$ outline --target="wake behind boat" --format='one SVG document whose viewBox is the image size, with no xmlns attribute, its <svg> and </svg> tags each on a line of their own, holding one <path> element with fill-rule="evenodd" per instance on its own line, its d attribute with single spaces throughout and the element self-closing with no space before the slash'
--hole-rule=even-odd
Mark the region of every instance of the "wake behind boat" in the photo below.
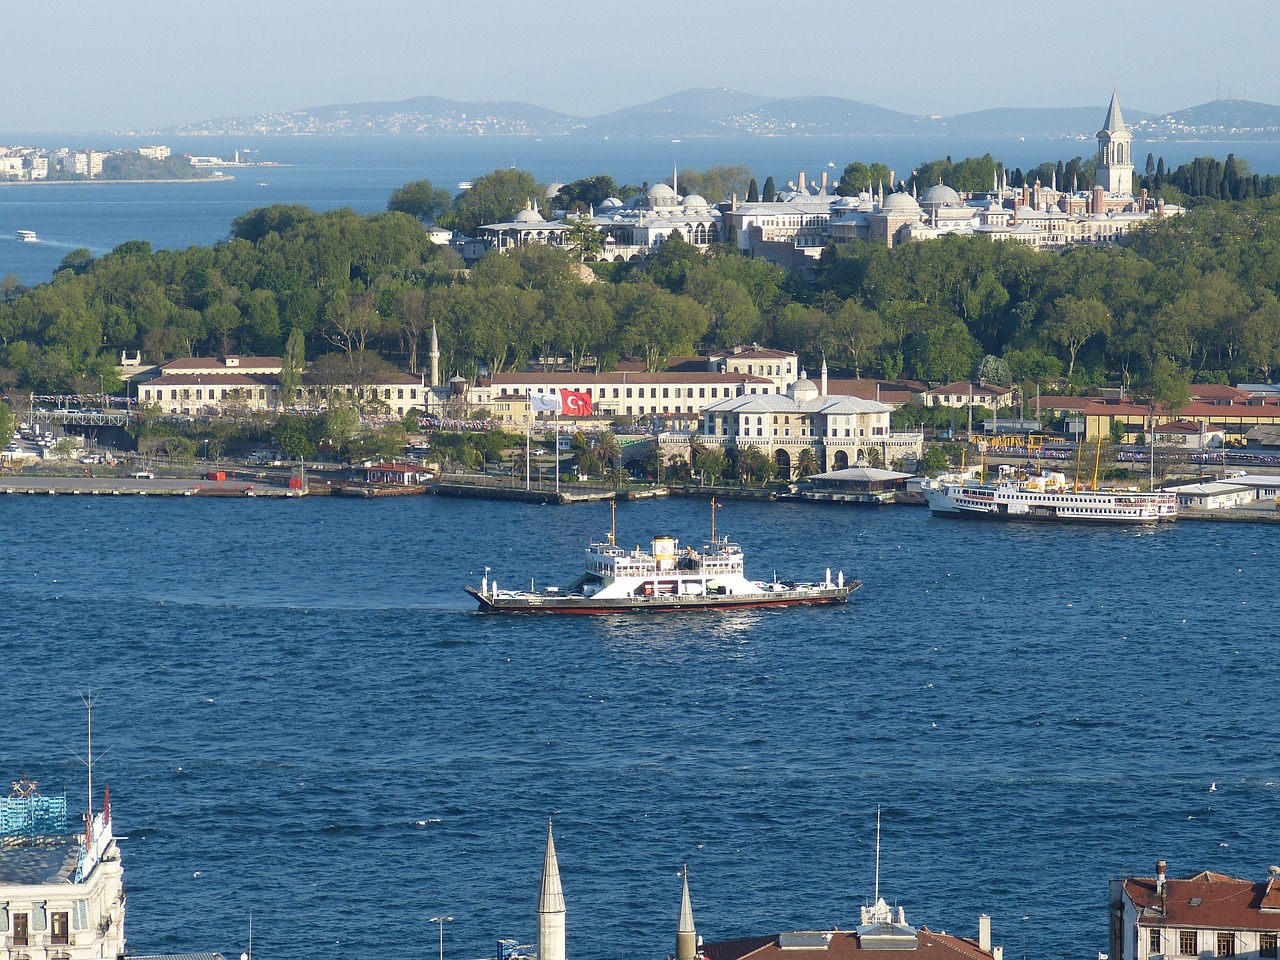
<svg viewBox="0 0 1280 960">
<path fill-rule="evenodd" d="M 713 503 L 711 540 L 699 550 L 689 547 L 681 549 L 677 539 L 663 535 L 652 540 L 650 550 L 626 550 L 616 545 L 616 525 L 604 542 L 592 542 L 586 549 L 585 571 L 570 587 L 523 591 L 500 589 L 487 568 L 479 590 L 469 584 L 464 589 L 478 601 L 480 612 L 590 614 L 820 605 L 844 602 L 862 584 L 854 579 L 846 582 L 842 571 L 833 583 L 829 568 L 822 583 L 750 580 L 745 576 L 744 559 L 740 546 L 715 535 Z"/>
<path fill-rule="evenodd" d="M 995 482 L 987 483 L 975 480 L 941 480 L 924 487 L 924 494 L 934 517 L 963 517 L 992 520 L 1035 522 L 1074 522 L 1103 525 L 1148 524 L 1175 520 L 1177 516 L 1176 494 L 1164 492 L 1146 492 L 1122 489 L 1102 490 L 1078 490 L 1069 485 L 1061 472 L 1046 471 L 1036 477 L 1005 471 Z"/>
</svg>

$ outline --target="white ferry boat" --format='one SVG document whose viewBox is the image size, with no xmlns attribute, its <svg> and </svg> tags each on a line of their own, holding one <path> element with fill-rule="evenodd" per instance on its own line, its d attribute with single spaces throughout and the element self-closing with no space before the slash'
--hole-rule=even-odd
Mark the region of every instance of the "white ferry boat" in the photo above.
<svg viewBox="0 0 1280 960">
<path fill-rule="evenodd" d="M 615 530 L 602 542 L 592 542 L 586 549 L 584 573 L 567 589 L 501 590 L 487 567 L 479 589 L 469 585 L 464 589 L 477 600 L 481 612 L 583 614 L 771 607 L 832 604 L 846 601 L 849 594 L 862 585 L 858 580 L 846 581 L 841 571 L 833 583 L 830 568 L 821 583 L 751 580 L 746 577 L 742 549 L 736 544 L 715 535 L 713 503 L 711 542 L 699 549 L 681 548 L 677 539 L 667 536 L 654 537 L 649 550 L 626 550 L 616 545 Z"/>
<path fill-rule="evenodd" d="M 1074 490 L 1061 472 L 1045 471 L 1037 477 L 1005 472 L 996 482 L 986 483 L 974 480 L 940 480 L 924 486 L 924 493 L 932 514 L 938 517 L 965 517 L 993 520 L 1033 522 L 1073 522 L 1093 524 L 1149 524 L 1175 520 L 1177 516 L 1176 494 L 1164 492 L 1143 492 L 1132 489 Z"/>
<path fill-rule="evenodd" d="M 35 231 L 29 230 L 17 230 L 16 235 L 17 239 L 22 242 L 38 242 L 38 237 Z"/>
</svg>

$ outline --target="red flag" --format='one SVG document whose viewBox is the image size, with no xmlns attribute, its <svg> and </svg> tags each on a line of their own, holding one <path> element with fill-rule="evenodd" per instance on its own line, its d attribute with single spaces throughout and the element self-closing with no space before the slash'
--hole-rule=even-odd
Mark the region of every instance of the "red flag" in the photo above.
<svg viewBox="0 0 1280 960">
<path fill-rule="evenodd" d="M 561 414 L 569 416 L 587 416 L 593 413 L 592 397 L 589 391 L 576 391 L 563 388 L 559 390 L 561 401 Z"/>
</svg>

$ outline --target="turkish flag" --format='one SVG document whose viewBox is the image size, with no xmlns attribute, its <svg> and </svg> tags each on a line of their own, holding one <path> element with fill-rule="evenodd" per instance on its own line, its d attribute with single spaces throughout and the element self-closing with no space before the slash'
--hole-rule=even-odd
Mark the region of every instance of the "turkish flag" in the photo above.
<svg viewBox="0 0 1280 960">
<path fill-rule="evenodd" d="M 589 391 L 576 391 L 563 388 L 559 390 L 561 401 L 561 414 L 569 416 L 587 416 L 593 413 L 592 397 Z"/>
</svg>

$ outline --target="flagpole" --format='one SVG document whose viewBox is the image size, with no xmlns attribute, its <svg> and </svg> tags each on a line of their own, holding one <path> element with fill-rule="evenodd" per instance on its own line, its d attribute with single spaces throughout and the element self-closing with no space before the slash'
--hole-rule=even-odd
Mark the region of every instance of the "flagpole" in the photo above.
<svg viewBox="0 0 1280 960">
<path fill-rule="evenodd" d="M 555 429 L 554 467 L 555 473 L 555 491 L 558 497 L 560 490 L 560 464 L 559 431 L 559 411 L 554 415 Z"/>
<path fill-rule="evenodd" d="M 530 490 L 531 455 L 530 444 L 530 435 L 531 427 L 529 417 L 526 420 L 526 490 Z"/>
</svg>

